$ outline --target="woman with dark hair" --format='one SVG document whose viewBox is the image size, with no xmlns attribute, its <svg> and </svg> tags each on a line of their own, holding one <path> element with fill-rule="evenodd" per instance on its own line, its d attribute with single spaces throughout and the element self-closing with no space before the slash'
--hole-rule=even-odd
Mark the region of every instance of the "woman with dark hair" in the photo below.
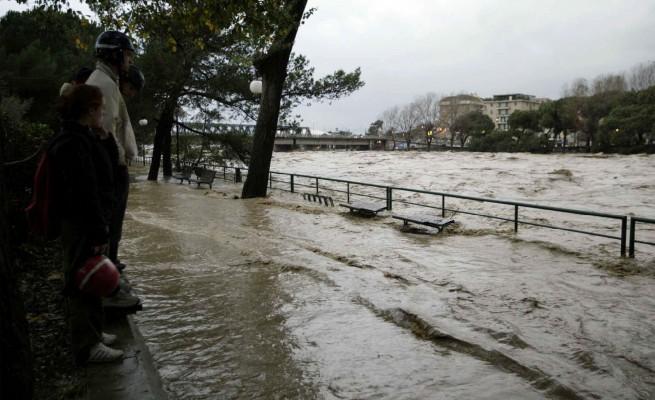
<svg viewBox="0 0 655 400">
<path fill-rule="evenodd" d="M 61 223 L 61 237 L 63 249 L 65 286 L 64 292 L 69 299 L 69 305 L 73 352 L 77 363 L 118 361 L 122 359 L 123 352 L 106 346 L 115 341 L 117 337 L 102 332 L 103 311 L 101 296 L 80 290 L 79 272 L 85 262 L 95 255 L 105 254 L 108 248 L 111 211 L 115 205 L 114 177 L 111 156 L 94 131 L 102 127 L 103 113 L 103 95 L 98 87 L 82 84 L 73 87 L 61 97 L 58 106 L 62 122 L 61 132 L 52 140 L 48 148 L 50 166 L 55 174 L 56 189 L 53 198 Z"/>
</svg>

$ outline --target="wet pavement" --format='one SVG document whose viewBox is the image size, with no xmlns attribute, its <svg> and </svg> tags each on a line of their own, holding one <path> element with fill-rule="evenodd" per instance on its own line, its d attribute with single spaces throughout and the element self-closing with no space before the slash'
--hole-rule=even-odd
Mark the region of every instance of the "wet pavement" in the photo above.
<svg viewBox="0 0 655 400">
<path fill-rule="evenodd" d="M 118 335 L 118 340 L 113 347 L 122 349 L 125 353 L 125 357 L 122 362 L 90 365 L 85 370 L 87 385 L 84 400 L 167 400 L 169 395 L 163 390 L 162 383 L 149 351 L 137 327 L 133 321 L 132 317 L 116 317 L 108 320 L 105 326 L 105 331 Z"/>
</svg>

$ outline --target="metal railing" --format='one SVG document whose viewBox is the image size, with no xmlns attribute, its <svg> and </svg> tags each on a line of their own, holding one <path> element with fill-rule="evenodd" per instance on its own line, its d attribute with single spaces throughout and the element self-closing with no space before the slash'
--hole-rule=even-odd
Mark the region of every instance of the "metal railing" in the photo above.
<svg viewBox="0 0 655 400">
<path fill-rule="evenodd" d="M 636 217 L 632 216 L 630 219 L 630 226 L 629 249 L 629 257 L 634 259 L 635 249 L 635 243 L 639 243 L 644 244 L 655 246 L 655 242 L 642 241 L 636 240 L 635 235 L 636 237 L 636 226 L 637 222 L 651 224 L 655 224 L 655 219 L 646 218 L 640 217 Z"/>
<path fill-rule="evenodd" d="M 325 187 L 324 190 L 345 194 L 348 202 L 352 196 L 356 195 L 386 201 L 386 209 L 392 211 L 394 202 L 414 206 L 440 210 L 443 218 L 449 212 L 476 216 L 511 222 L 514 224 L 514 233 L 518 232 L 519 225 L 526 225 L 578 233 L 620 241 L 620 256 L 626 256 L 627 240 L 627 230 L 628 220 L 627 216 L 593 211 L 548 206 L 519 202 L 463 195 L 402 187 L 397 187 L 342 179 L 321 177 L 302 174 L 295 174 L 271 171 L 269 178 L 269 187 L 274 189 L 273 182 L 287 184 L 289 188 L 277 187 L 276 189 L 294 192 L 297 186 L 310 188 L 318 194 L 321 189 L 320 181 L 333 182 L 345 184 L 345 190 Z M 566 227 L 545 224 L 519 219 L 520 208 L 545 210 L 554 212 L 589 216 L 620 221 L 620 236 L 605 234 Z M 447 198 L 513 206 L 514 217 L 510 218 L 445 207 Z M 440 197 L 441 205 L 437 206 L 410 201 L 403 199 L 394 199 L 394 192 L 408 192 Z M 351 190 L 352 186 L 360 186 L 384 190 L 384 196 L 367 193 L 358 193 Z M 299 177 L 312 180 L 314 184 L 300 184 L 295 180 Z M 275 179 L 274 176 L 289 176 L 288 180 Z"/>
<path fill-rule="evenodd" d="M 299 187 L 309 189 L 319 194 L 321 190 L 344 194 L 347 202 L 351 202 L 351 197 L 356 196 L 385 201 L 387 210 L 392 211 L 394 203 L 440 210 L 443 218 L 447 212 L 470 215 L 504 221 L 513 223 L 513 231 L 518 233 L 519 225 L 531 226 L 571 232 L 620 241 L 620 255 L 634 258 L 636 243 L 655 246 L 655 243 L 636 239 L 637 223 L 646 224 L 655 224 L 655 219 L 599 212 L 594 211 L 550 206 L 513 201 L 463 195 L 441 192 L 354 181 L 345 179 L 322 177 L 311 175 L 269 171 L 269 188 L 295 193 Z M 620 235 L 614 235 L 541 223 L 518 218 L 522 209 L 529 209 L 549 211 L 557 213 L 580 215 L 617 221 Z M 513 208 L 513 218 L 504 217 L 466 210 L 446 207 L 446 199 L 456 199 L 509 206 Z M 215 169 L 220 174 L 222 168 L 222 179 L 238 182 L 236 176 L 247 176 L 247 168 L 234 167 L 205 162 L 203 166 Z M 441 205 L 433 205 L 415 202 L 400 198 L 394 199 L 394 192 L 404 192 L 439 197 Z M 367 188 L 380 191 L 378 194 L 370 192 L 366 193 L 352 191 L 358 187 Z M 326 182 L 341 184 L 341 187 L 330 187 Z M 631 223 L 628 236 L 628 219 Z M 285 180 L 276 178 L 286 176 Z M 297 178 L 305 179 L 304 183 Z M 234 169 L 233 173 L 227 172 Z"/>
</svg>

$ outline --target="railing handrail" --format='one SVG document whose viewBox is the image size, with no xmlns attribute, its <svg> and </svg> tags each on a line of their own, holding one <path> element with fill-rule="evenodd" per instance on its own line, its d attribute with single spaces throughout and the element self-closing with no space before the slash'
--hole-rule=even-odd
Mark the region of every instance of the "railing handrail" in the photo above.
<svg viewBox="0 0 655 400">
<path fill-rule="evenodd" d="M 622 219 L 626 216 L 623 215 L 585 210 L 548 206 L 509 200 L 497 199 L 457 194 L 445 192 L 428 191 L 428 190 L 400 187 L 355 181 L 343 179 L 315 176 L 303 174 L 293 174 L 286 172 L 271 171 L 272 173 L 280 175 L 291 175 L 315 179 L 354 184 L 358 185 L 362 185 L 380 188 L 391 188 L 397 191 L 406 191 L 425 194 L 444 196 L 469 200 L 509 205 L 569 213 L 576 214 L 610 218 L 617 219 Z"/>
<path fill-rule="evenodd" d="M 634 216 L 630 216 L 630 219 L 634 221 L 641 222 L 650 223 L 655 224 L 655 218 L 650 218 Z"/>
</svg>

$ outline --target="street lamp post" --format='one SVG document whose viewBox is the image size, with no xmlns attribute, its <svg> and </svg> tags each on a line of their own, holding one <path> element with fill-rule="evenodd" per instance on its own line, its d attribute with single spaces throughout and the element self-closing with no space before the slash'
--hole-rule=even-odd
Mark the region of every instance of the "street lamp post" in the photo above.
<svg viewBox="0 0 655 400">
<path fill-rule="evenodd" d="M 180 157 L 179 138 L 179 122 L 176 116 L 176 168 L 178 171 L 181 170 L 180 163 Z"/>
<path fill-rule="evenodd" d="M 431 144 L 433 137 L 433 132 L 431 129 L 426 132 L 427 150 L 429 153 Z"/>
</svg>

